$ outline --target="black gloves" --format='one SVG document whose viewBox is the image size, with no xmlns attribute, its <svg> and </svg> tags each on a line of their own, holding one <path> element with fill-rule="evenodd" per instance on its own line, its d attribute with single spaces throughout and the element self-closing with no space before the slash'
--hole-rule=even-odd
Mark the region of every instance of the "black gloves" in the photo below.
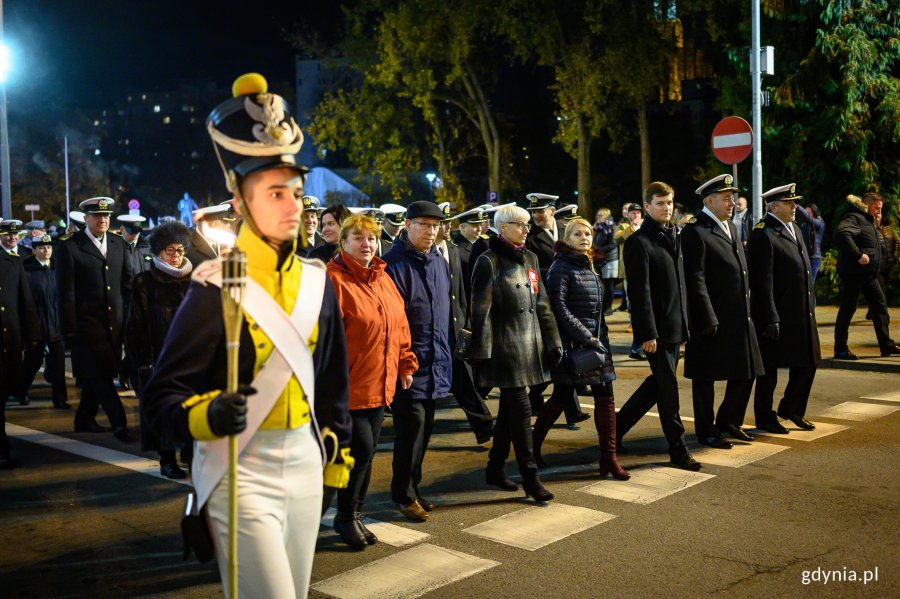
<svg viewBox="0 0 900 599">
<path fill-rule="evenodd" d="M 703 337 L 712 337 L 716 335 L 718 329 L 718 325 L 712 325 L 700 331 Z"/>
<path fill-rule="evenodd" d="M 336 488 L 325 485 L 323 488 L 323 496 L 322 501 L 321 516 L 324 516 L 325 512 L 328 510 L 332 503 L 337 490 Z"/>
<path fill-rule="evenodd" d="M 550 349 L 549 354 L 550 362 L 550 366 L 554 368 L 560 365 L 564 358 L 564 350 L 560 347 L 555 347 Z"/>
<path fill-rule="evenodd" d="M 227 436 L 241 433 L 247 426 L 247 397 L 256 393 L 254 388 L 246 386 L 240 389 L 238 393 L 221 393 L 209 404 L 207 415 L 210 429 L 216 436 Z"/>
<path fill-rule="evenodd" d="M 588 346 L 595 348 L 601 352 L 606 354 L 610 353 L 609 349 L 605 346 L 603 344 L 598 338 L 592 337 L 588 343 Z"/>
<path fill-rule="evenodd" d="M 763 330 L 762 335 L 766 338 L 773 341 L 778 341 L 780 334 L 780 323 L 776 322 L 767 325 Z"/>
</svg>

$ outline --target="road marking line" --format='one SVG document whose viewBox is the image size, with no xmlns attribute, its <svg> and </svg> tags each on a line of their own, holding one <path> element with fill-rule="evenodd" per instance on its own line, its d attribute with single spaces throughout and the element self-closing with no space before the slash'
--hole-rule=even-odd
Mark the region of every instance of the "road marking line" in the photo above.
<svg viewBox="0 0 900 599">
<path fill-rule="evenodd" d="M 789 446 L 766 443 L 743 443 L 736 440 L 731 450 L 724 450 L 705 447 L 691 447 L 691 452 L 695 459 L 703 464 L 708 464 L 733 468 L 738 468 L 769 457 L 790 448 Z"/>
<path fill-rule="evenodd" d="M 892 392 L 884 393 L 884 394 L 864 396 L 860 398 L 862 399 L 884 401 L 889 402 L 900 403 L 900 391 L 894 391 Z"/>
<path fill-rule="evenodd" d="M 368 518 L 363 516 L 362 522 L 378 537 L 379 541 L 396 547 L 400 547 L 420 542 L 431 536 L 427 533 Z M 329 508 L 321 520 L 321 527 L 326 528 L 329 533 L 336 534 L 333 530 L 333 524 L 336 513 L 336 508 Z"/>
<path fill-rule="evenodd" d="M 597 496 L 645 505 L 656 501 L 705 481 L 712 479 L 715 475 L 691 471 L 665 466 L 652 466 L 648 465 L 630 469 L 631 479 L 627 481 L 603 480 L 581 488 L 577 490 Z"/>
<path fill-rule="evenodd" d="M 467 533 L 496 542 L 530 551 L 534 551 L 550 544 L 608 521 L 616 517 L 612 514 L 586 508 L 553 502 L 545 506 L 536 506 L 527 508 L 486 521 L 463 530 Z"/>
<path fill-rule="evenodd" d="M 847 425 L 819 422 L 815 422 L 816 429 L 811 431 L 801 430 L 789 421 L 784 421 L 780 423 L 789 430 L 789 435 L 772 433 L 758 429 L 748 429 L 747 432 L 753 436 L 764 436 L 779 439 L 809 442 L 851 428 Z"/>
<path fill-rule="evenodd" d="M 98 446 L 9 423 L 5 427 L 9 436 L 23 441 L 37 444 L 61 451 L 122 468 L 175 483 L 192 486 L 190 480 L 172 480 L 161 475 L 159 471 L 159 462 L 127 453 Z"/>
<path fill-rule="evenodd" d="M 844 402 L 826 410 L 819 416 L 830 418 L 855 421 L 871 421 L 888 415 L 900 409 L 900 407 L 872 404 L 857 402 Z"/>
<path fill-rule="evenodd" d="M 496 561 L 485 559 L 426 543 L 364 565 L 314 584 L 310 587 L 319 592 L 341 599 L 413 599 L 429 592 L 499 565 Z"/>
<path fill-rule="evenodd" d="M 583 400 L 580 401 L 581 406 L 591 409 L 595 409 L 595 405 L 591 402 L 587 402 Z M 695 418 L 682 415 L 679 416 L 682 421 L 693 422 Z M 644 415 L 659 418 L 659 414 L 655 412 L 648 412 Z M 617 408 L 616 410 L 617 414 L 621 408 Z"/>
</svg>

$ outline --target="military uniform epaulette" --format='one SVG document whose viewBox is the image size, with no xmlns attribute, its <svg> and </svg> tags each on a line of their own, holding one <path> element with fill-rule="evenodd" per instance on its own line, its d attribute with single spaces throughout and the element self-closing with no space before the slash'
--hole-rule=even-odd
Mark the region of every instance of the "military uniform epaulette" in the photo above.
<svg viewBox="0 0 900 599">
<path fill-rule="evenodd" d="M 766 223 L 763 221 L 761 221 L 755 225 L 754 228 L 755 229 L 762 229 L 766 227 Z"/>
<path fill-rule="evenodd" d="M 686 224 L 695 224 L 699 221 L 698 220 L 696 217 L 692 217 L 692 218 L 688 220 Z"/>
<path fill-rule="evenodd" d="M 123 237 L 122 233 L 116 230 L 111 231 L 109 232 L 120 237 Z"/>
<path fill-rule="evenodd" d="M 481 234 L 478 236 L 482 239 L 489 239 L 490 237 L 486 234 Z"/>
</svg>

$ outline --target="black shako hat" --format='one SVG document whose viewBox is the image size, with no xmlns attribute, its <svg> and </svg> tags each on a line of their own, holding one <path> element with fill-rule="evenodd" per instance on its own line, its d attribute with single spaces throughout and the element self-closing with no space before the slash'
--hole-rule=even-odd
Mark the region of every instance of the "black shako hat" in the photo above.
<svg viewBox="0 0 900 599">
<path fill-rule="evenodd" d="M 437 204 L 429 201 L 415 201 L 408 205 L 406 212 L 406 218 L 411 220 L 418 218 L 433 218 L 439 220 L 445 220 L 445 214 Z"/>
<path fill-rule="evenodd" d="M 268 85 L 264 77 L 256 73 L 241 75 L 233 84 L 233 97 L 219 104 L 207 117 L 207 129 L 224 173 L 229 191 L 234 191 L 237 181 L 251 173 L 273 168 L 290 167 L 304 174 L 309 170 L 298 163 L 298 154 L 305 138 L 290 113 L 288 104 L 282 97 L 268 92 Z"/>
</svg>

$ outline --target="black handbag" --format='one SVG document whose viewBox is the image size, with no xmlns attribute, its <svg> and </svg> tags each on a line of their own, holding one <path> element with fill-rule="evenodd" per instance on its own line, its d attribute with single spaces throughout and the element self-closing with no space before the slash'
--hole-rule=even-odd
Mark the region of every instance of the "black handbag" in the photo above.
<svg viewBox="0 0 900 599">
<path fill-rule="evenodd" d="M 593 347 L 584 347 L 580 348 L 574 348 L 566 351 L 564 361 L 566 368 L 571 374 L 578 375 L 597 370 L 603 367 L 606 361 L 604 353 Z"/>
<path fill-rule="evenodd" d="M 197 498 L 193 491 L 187 495 L 181 523 L 181 528 L 183 543 L 183 560 L 187 561 L 192 550 L 200 563 L 207 563 L 215 557 L 213 542 L 206 515 L 206 505 L 199 511 L 196 506 Z"/>
</svg>

